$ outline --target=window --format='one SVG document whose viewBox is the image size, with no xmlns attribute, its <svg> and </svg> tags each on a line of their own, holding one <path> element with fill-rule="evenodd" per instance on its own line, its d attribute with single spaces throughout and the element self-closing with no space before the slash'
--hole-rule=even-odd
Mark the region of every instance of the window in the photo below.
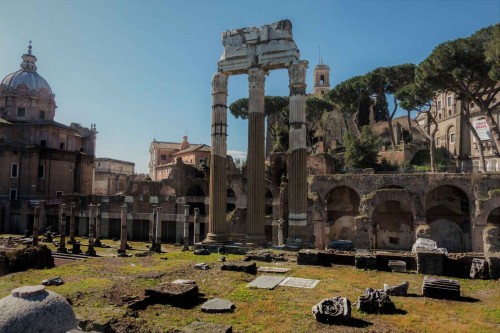
<svg viewBox="0 0 500 333">
<path fill-rule="evenodd" d="M 45 111 L 40 111 L 39 114 L 39 118 L 40 120 L 44 120 L 45 118 Z"/>
<path fill-rule="evenodd" d="M 65 143 L 64 142 L 60 142 L 59 149 L 61 149 L 61 150 L 65 148 Z"/>
<path fill-rule="evenodd" d="M 166 155 L 164 154 L 161 155 L 161 160 L 166 160 Z"/>
<path fill-rule="evenodd" d="M 322 86 L 324 83 L 324 78 L 325 80 L 324 75 L 321 75 L 320 78 L 320 82 L 319 82 Z"/>
<path fill-rule="evenodd" d="M 451 107 L 452 105 L 452 98 L 453 97 L 449 96 L 447 98 L 447 107 Z"/>
<path fill-rule="evenodd" d="M 437 102 L 437 109 L 440 110 L 442 109 L 442 104 L 440 100 Z"/>
<path fill-rule="evenodd" d="M 63 195 L 63 191 L 56 191 L 56 197 L 57 199 L 61 199 L 62 195 Z"/>
<path fill-rule="evenodd" d="M 455 133 L 450 133 L 450 143 L 455 143 Z"/>
<path fill-rule="evenodd" d="M 44 147 L 46 147 L 47 143 L 45 139 L 43 139 L 40 141 L 40 145 Z"/>
<path fill-rule="evenodd" d="M 17 116 L 20 117 L 25 117 L 26 111 L 27 110 L 23 107 L 19 107 L 17 110 Z"/>
<path fill-rule="evenodd" d="M 45 166 L 43 165 L 39 165 L 38 168 L 38 178 L 40 179 L 44 179 L 45 177 Z"/>
<path fill-rule="evenodd" d="M 448 114 L 450 117 L 452 113 L 451 110 L 448 110 Z"/>
<path fill-rule="evenodd" d="M 17 189 L 10 189 L 10 200 L 17 200 Z"/>
<path fill-rule="evenodd" d="M 18 178 L 18 164 L 16 163 L 12 163 L 11 168 L 11 178 Z"/>
</svg>

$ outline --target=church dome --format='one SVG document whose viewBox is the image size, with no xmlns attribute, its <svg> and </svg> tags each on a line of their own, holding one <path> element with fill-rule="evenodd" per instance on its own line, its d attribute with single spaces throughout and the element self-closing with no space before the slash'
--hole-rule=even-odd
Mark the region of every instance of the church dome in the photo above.
<svg viewBox="0 0 500 333">
<path fill-rule="evenodd" d="M 30 92 L 41 92 L 44 88 L 50 96 L 53 94 L 50 86 L 44 78 L 36 72 L 37 68 L 35 64 L 36 60 L 37 60 L 35 56 L 31 54 L 31 43 L 28 49 L 28 54 L 25 54 L 22 56 L 23 62 L 21 65 L 21 69 L 15 72 L 8 75 L 1 81 L 0 86 L 3 85 L 5 90 L 13 90 L 17 89 L 21 85 L 25 85 Z"/>
</svg>

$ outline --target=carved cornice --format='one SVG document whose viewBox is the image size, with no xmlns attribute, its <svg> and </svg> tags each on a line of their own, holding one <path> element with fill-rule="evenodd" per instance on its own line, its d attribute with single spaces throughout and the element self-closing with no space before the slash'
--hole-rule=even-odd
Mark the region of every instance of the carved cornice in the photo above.
<svg viewBox="0 0 500 333">
<path fill-rule="evenodd" d="M 260 69 L 252 68 L 254 69 L 250 69 L 248 73 L 249 89 L 260 89 L 264 90 L 265 76 L 266 72 L 264 70 Z"/>
<path fill-rule="evenodd" d="M 228 75 L 220 72 L 221 73 L 216 73 L 213 75 L 212 84 L 212 94 L 226 94 L 227 96 L 227 87 Z"/>
</svg>

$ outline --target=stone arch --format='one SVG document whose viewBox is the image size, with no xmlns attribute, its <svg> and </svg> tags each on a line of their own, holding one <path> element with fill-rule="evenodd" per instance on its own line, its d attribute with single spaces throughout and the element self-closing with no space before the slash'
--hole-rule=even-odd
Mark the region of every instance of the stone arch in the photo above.
<svg viewBox="0 0 500 333">
<path fill-rule="evenodd" d="M 345 240 L 354 240 L 355 236 L 356 224 L 355 217 L 359 215 L 360 197 L 358 193 L 352 188 L 348 186 L 338 186 L 331 189 L 326 196 L 326 221 L 324 233 L 327 241 L 344 239 Z"/>
<path fill-rule="evenodd" d="M 487 223 L 487 224 L 491 224 L 496 225 L 500 227 L 500 206 L 492 210 L 488 216 Z"/>
<path fill-rule="evenodd" d="M 361 214 L 367 217 L 371 223 L 371 247 L 385 249 L 410 249 L 413 243 L 415 229 L 414 225 L 416 221 L 421 221 L 423 214 L 423 208 L 417 197 L 411 194 L 406 189 L 390 188 L 378 190 L 368 195 L 364 195 L 361 205 Z"/>
<path fill-rule="evenodd" d="M 436 241 L 439 247 L 445 247 L 450 252 L 458 252 L 469 251 L 471 248 L 471 205 L 467 193 L 457 186 L 453 185 L 446 185 L 442 184 L 435 187 L 427 193 L 425 202 L 426 214 L 426 219 L 431 229 L 432 238 Z"/>
</svg>

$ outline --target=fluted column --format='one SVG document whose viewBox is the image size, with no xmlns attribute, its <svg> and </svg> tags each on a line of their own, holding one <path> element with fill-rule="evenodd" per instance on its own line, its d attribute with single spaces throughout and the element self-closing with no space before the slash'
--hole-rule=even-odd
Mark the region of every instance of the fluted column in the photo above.
<svg viewBox="0 0 500 333">
<path fill-rule="evenodd" d="M 40 206 L 38 205 L 35 206 L 34 215 L 33 234 L 33 239 L 32 244 L 33 246 L 37 246 L 38 244 L 38 238 L 40 223 L 40 217 L 41 219 L 40 212 Z"/>
<path fill-rule="evenodd" d="M 120 248 L 118 251 L 119 256 L 126 256 L 127 233 L 127 204 L 123 204 L 121 207 L 121 227 L 120 244 Z"/>
<path fill-rule="evenodd" d="M 228 242 L 228 227 L 226 223 L 226 205 L 227 199 L 226 184 L 227 180 L 226 171 L 227 135 L 227 83 L 228 75 L 224 73 L 217 73 L 213 75 L 212 86 L 212 108 L 211 143 L 212 148 L 211 153 L 210 165 L 209 204 L 209 225 L 207 237 L 202 243 L 212 243 L 219 244 Z"/>
<path fill-rule="evenodd" d="M 305 80 L 308 61 L 300 60 L 288 67 L 290 84 L 289 125 L 290 123 L 289 136 L 288 196 L 289 194 L 288 206 L 289 210 L 288 221 L 289 225 L 287 245 L 298 247 L 310 247 L 310 235 L 306 235 L 307 225 L 307 204 L 306 145 L 306 85 Z"/>
<path fill-rule="evenodd" d="M 60 241 L 58 249 L 57 247 L 57 252 L 60 253 L 67 253 L 65 238 L 66 229 L 66 225 L 65 204 L 60 204 L 59 214 L 60 234 Z"/>
<path fill-rule="evenodd" d="M 160 253 L 161 253 L 161 212 L 162 208 L 161 207 L 157 207 L 156 210 L 156 216 L 155 235 L 155 252 Z"/>
<path fill-rule="evenodd" d="M 101 234 L 101 218 L 100 205 L 98 204 L 99 205 L 95 205 L 95 219 L 96 223 L 95 239 L 94 246 L 101 247 L 102 245 L 100 238 Z"/>
<path fill-rule="evenodd" d="M 265 71 L 257 68 L 253 68 L 249 70 L 249 106 L 248 119 L 249 123 L 248 134 L 248 149 L 247 172 L 248 176 L 247 191 L 247 209 L 246 242 L 248 244 L 262 245 L 266 242 L 265 233 L 265 191 L 264 176 L 265 172 L 264 151 L 264 138 L 265 134 L 264 123 L 264 109 Z"/>
</svg>

